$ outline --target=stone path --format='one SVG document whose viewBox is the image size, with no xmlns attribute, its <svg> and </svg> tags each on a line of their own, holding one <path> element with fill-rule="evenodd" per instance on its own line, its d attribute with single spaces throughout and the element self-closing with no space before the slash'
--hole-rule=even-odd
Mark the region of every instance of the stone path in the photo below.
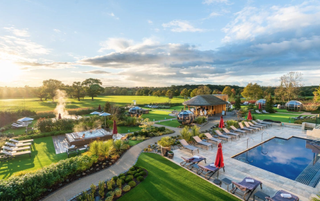
<svg viewBox="0 0 320 201">
<path fill-rule="evenodd" d="M 106 169 L 96 173 L 73 182 L 62 188 L 54 192 L 42 200 L 47 201 L 65 201 L 70 199 L 81 192 L 88 189 L 92 183 L 98 185 L 99 181 L 104 181 L 110 179 L 114 176 L 118 175 L 129 170 L 129 168 L 133 166 L 136 162 L 139 156 L 143 149 L 147 147 L 148 145 L 153 144 L 162 138 L 163 136 L 155 137 L 148 140 L 146 140 L 136 145 L 131 148 L 113 165 Z M 179 134 L 180 129 L 178 128 L 168 127 L 175 132 L 165 136 L 174 136 Z M 162 126 L 160 125 L 153 125 L 156 126 Z"/>
</svg>

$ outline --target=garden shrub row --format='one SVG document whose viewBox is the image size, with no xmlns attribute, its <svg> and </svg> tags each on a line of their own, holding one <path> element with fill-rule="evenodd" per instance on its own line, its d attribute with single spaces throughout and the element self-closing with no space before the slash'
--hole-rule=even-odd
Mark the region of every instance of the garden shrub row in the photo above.
<svg viewBox="0 0 320 201">
<path fill-rule="evenodd" d="M 36 113 L 35 111 L 27 110 L 18 110 L 16 111 L 0 111 L 0 127 L 2 127 L 8 124 L 10 124 L 17 121 L 17 119 L 27 116 L 31 117 L 32 116 L 36 115 Z"/>
<path fill-rule="evenodd" d="M 149 137 L 149 134 L 153 132 L 163 132 L 167 129 L 164 127 L 152 127 L 151 130 L 147 131 L 144 131 L 140 130 L 142 131 L 137 131 L 132 134 L 135 136 L 140 136 L 138 135 L 142 136 Z"/>
</svg>

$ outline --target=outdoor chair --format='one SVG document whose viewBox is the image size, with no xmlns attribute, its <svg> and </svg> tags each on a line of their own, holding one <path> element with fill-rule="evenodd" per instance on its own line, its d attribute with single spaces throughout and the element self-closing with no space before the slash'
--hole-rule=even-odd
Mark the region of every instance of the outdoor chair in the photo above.
<svg viewBox="0 0 320 201">
<path fill-rule="evenodd" d="M 267 114 L 268 114 L 270 113 L 265 110 L 262 110 L 262 113 Z"/>
<path fill-rule="evenodd" d="M 253 123 L 258 125 L 262 125 L 266 127 L 266 128 L 272 125 L 270 124 L 260 123 L 256 121 L 252 120 Z"/>
<path fill-rule="evenodd" d="M 14 156 L 12 157 L 22 155 L 29 154 L 30 158 L 31 156 L 31 151 L 27 151 L 15 152 L 9 152 L 2 150 L 0 153 L 11 156 Z"/>
<path fill-rule="evenodd" d="M 259 181 L 249 177 L 245 177 L 242 181 L 238 183 L 234 182 L 232 182 L 234 186 L 234 188 L 230 192 L 234 194 L 238 189 L 244 193 L 243 195 L 243 199 L 248 201 L 252 194 L 259 185 L 262 190 L 262 183 Z"/>
<path fill-rule="evenodd" d="M 210 179 L 215 173 L 217 173 L 217 179 L 219 176 L 219 168 L 215 167 L 214 164 L 210 164 L 206 166 L 198 165 L 196 165 L 200 168 L 198 168 L 198 172 L 197 172 L 198 174 L 204 176 L 207 180 L 211 180 Z"/>
<path fill-rule="evenodd" d="M 182 146 L 180 146 L 180 149 L 183 148 L 190 150 L 193 155 L 194 153 L 195 152 L 193 151 L 198 150 L 198 154 L 199 153 L 199 149 L 198 148 L 188 144 L 184 139 L 183 139 L 179 140 L 179 141 Z"/>
<path fill-rule="evenodd" d="M 250 126 L 248 122 L 244 122 L 245 126 L 248 128 L 254 129 L 258 131 L 259 130 L 261 130 L 261 128 L 256 126 Z"/>
<path fill-rule="evenodd" d="M 222 134 L 219 130 L 215 130 L 215 132 L 219 138 L 224 139 L 222 140 L 227 140 L 228 141 L 229 139 L 233 140 L 231 139 L 235 137 L 233 135 L 233 137 Z"/>
<path fill-rule="evenodd" d="M 209 133 L 205 133 L 205 137 L 206 136 L 208 141 L 211 141 L 217 144 L 222 143 L 222 140 L 215 138 Z"/>
<path fill-rule="evenodd" d="M 247 131 L 239 129 L 235 128 L 237 127 L 231 126 L 230 127 L 233 131 L 238 132 L 244 134 L 248 133 L 247 132 Z"/>
<path fill-rule="evenodd" d="M 202 141 L 198 136 L 193 136 L 193 138 L 196 142 L 198 144 L 201 146 L 207 147 L 205 148 L 208 150 L 210 146 L 212 150 L 213 146 L 213 144 L 206 142 Z"/>
<path fill-rule="evenodd" d="M 240 129 L 245 130 L 251 132 L 255 131 L 253 130 L 255 129 L 251 129 L 243 126 L 244 125 L 240 122 L 238 123 L 240 127 Z"/>
<path fill-rule="evenodd" d="M 240 138 L 240 134 L 232 132 L 231 132 L 226 128 L 222 128 L 225 133 L 229 135 L 235 136 Z"/>
<path fill-rule="evenodd" d="M 256 113 L 260 114 L 262 113 L 258 110 L 255 110 Z"/>
<path fill-rule="evenodd" d="M 20 124 L 14 123 L 10 125 L 13 127 L 16 128 L 22 128 L 27 126 Z"/>
<path fill-rule="evenodd" d="M 10 151 L 19 151 L 26 150 L 30 150 L 30 146 L 20 147 L 14 147 L 2 146 L 2 150 L 3 149 Z"/>
<path fill-rule="evenodd" d="M 303 116 L 301 115 L 298 116 L 293 118 L 295 120 L 297 120 L 301 118 Z"/>
<path fill-rule="evenodd" d="M 21 141 L 13 139 L 9 139 L 9 141 L 10 141 L 17 144 L 29 143 L 33 143 L 33 139 L 25 140 L 19 140 Z"/>
<path fill-rule="evenodd" d="M 27 146 L 31 146 L 31 143 L 18 144 L 14 144 L 9 142 L 7 142 L 4 144 L 12 147 L 20 147 Z"/>
<path fill-rule="evenodd" d="M 299 201 L 299 197 L 296 196 L 290 193 L 283 190 L 279 190 L 279 191 L 275 193 L 275 195 L 271 198 L 267 197 L 266 200 L 271 201 Z"/>
<path fill-rule="evenodd" d="M 266 127 L 266 126 L 261 125 L 257 124 L 253 124 L 252 122 L 247 122 L 249 126 L 254 127 L 256 127 L 262 129 Z"/>
<path fill-rule="evenodd" d="M 269 122 L 263 121 L 259 119 L 257 119 L 258 122 L 264 124 L 266 124 L 272 126 L 273 124 Z"/>
<path fill-rule="evenodd" d="M 203 160 L 204 160 L 206 164 L 206 158 L 201 156 L 193 156 L 193 157 L 186 159 L 188 158 L 180 157 L 184 160 L 179 164 L 182 166 L 187 168 L 191 170 L 192 169 L 194 165 L 199 163 Z"/>
</svg>

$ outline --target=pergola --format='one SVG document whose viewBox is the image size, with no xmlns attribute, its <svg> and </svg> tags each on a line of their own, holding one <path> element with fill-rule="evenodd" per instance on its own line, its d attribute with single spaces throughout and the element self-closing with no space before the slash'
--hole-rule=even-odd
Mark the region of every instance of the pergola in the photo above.
<svg viewBox="0 0 320 201">
<path fill-rule="evenodd" d="M 223 112 L 221 111 L 226 111 L 226 105 L 229 104 L 225 101 L 213 95 L 198 95 L 183 103 L 185 111 L 187 105 L 189 111 L 191 106 L 195 108 L 194 114 L 197 116 L 201 115 L 200 114 L 200 110 L 206 110 L 208 115 L 213 115 L 218 114 Z"/>
</svg>

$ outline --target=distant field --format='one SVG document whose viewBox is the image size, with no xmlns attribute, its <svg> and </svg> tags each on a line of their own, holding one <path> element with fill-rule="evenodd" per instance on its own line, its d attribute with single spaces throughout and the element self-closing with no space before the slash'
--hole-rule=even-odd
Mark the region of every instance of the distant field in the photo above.
<svg viewBox="0 0 320 201">
<path fill-rule="evenodd" d="M 99 97 L 95 97 L 93 102 L 90 97 L 86 97 L 84 100 L 78 101 L 75 99 L 67 99 L 67 103 L 66 107 L 67 109 L 88 108 L 98 108 L 100 104 L 102 108 L 107 101 L 121 105 L 132 104 L 134 99 L 137 102 L 135 103 L 140 104 L 161 103 L 168 102 L 169 99 L 167 97 L 145 96 L 103 96 Z M 39 101 L 39 99 L 0 99 L 0 111 L 15 111 L 21 109 L 28 109 L 36 111 L 52 111 L 56 107 L 56 103 L 51 101 L 52 100 L 46 101 Z M 171 103 L 181 103 L 185 100 L 181 97 L 174 97 L 171 101 Z"/>
<path fill-rule="evenodd" d="M 296 117 L 300 115 L 298 114 L 285 114 L 273 113 L 271 114 L 253 114 L 253 116 L 254 116 L 258 119 L 264 120 L 265 119 L 270 119 L 276 121 L 287 122 L 287 124 L 290 120 L 290 123 L 293 123 L 293 119 L 289 120 L 290 117 Z"/>
<path fill-rule="evenodd" d="M 177 127 L 181 125 L 180 124 L 177 120 L 174 120 L 170 121 L 164 121 L 156 124 L 167 126 L 173 127 Z"/>
</svg>

